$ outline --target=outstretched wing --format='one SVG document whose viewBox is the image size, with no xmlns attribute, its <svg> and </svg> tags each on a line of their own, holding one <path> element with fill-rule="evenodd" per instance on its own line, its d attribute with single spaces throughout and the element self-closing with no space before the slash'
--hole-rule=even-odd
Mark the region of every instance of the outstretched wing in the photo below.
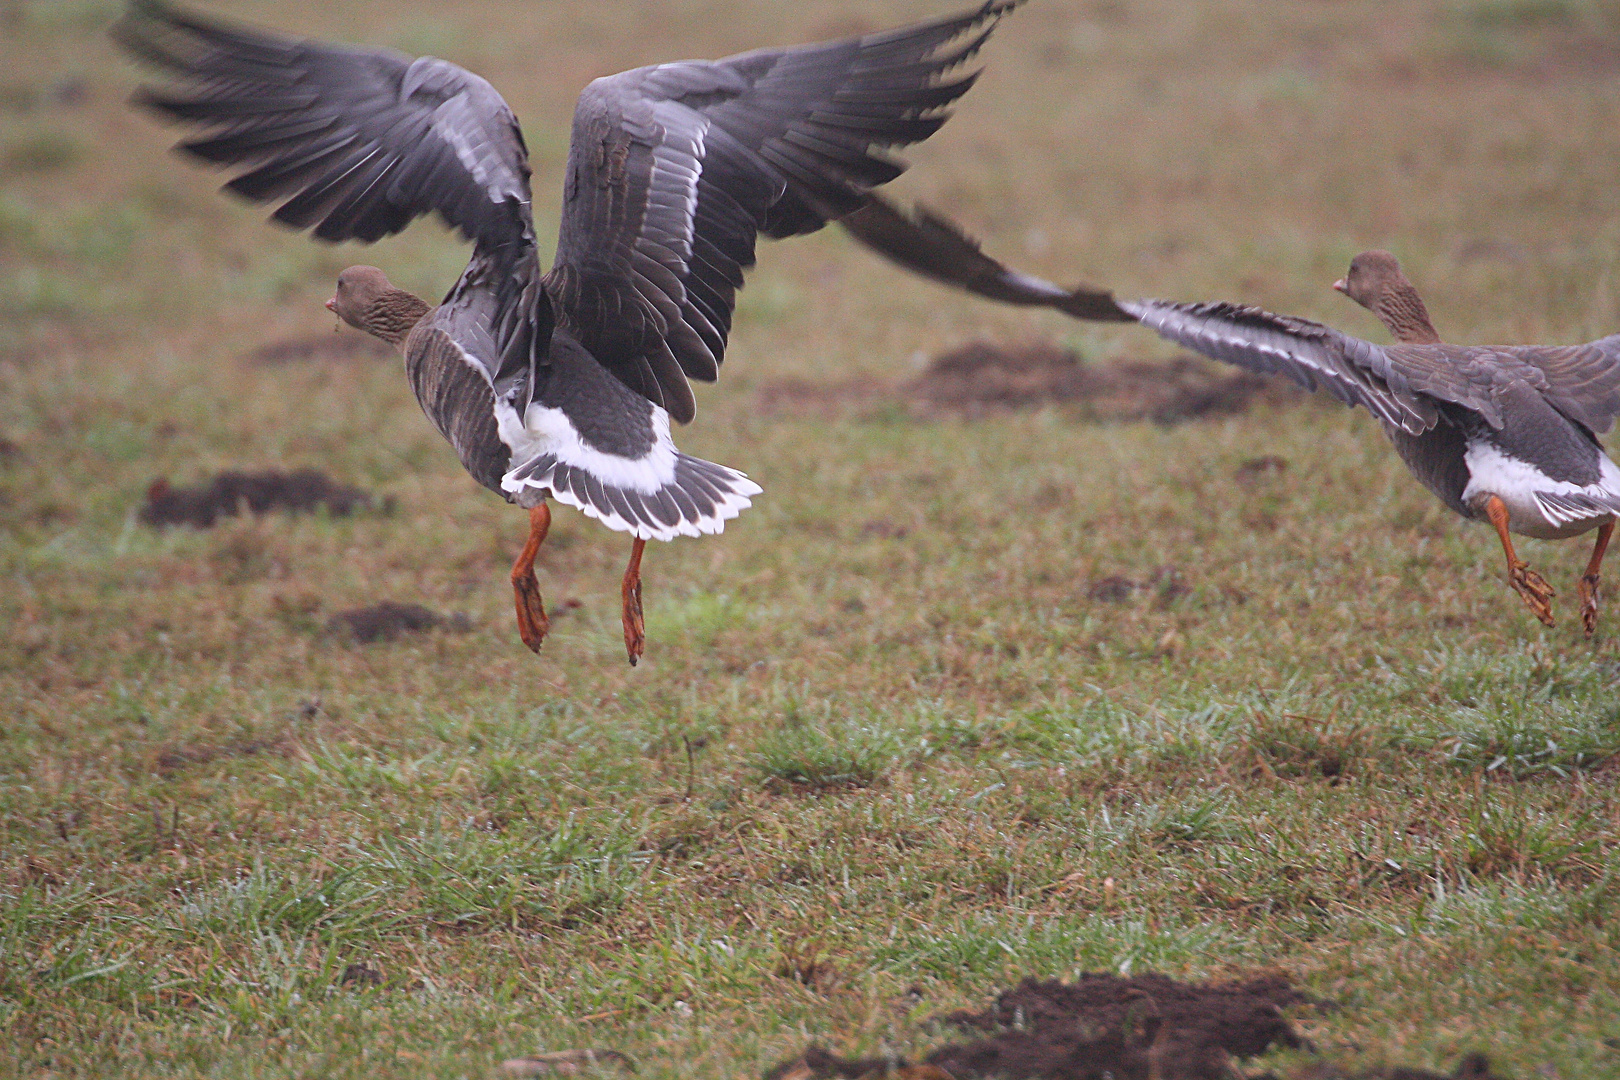
<svg viewBox="0 0 1620 1080">
<path fill-rule="evenodd" d="M 990 256 L 955 223 L 920 205 L 910 214 L 874 193 L 868 193 L 862 208 L 840 219 L 839 223 L 866 246 L 912 272 L 992 300 L 1019 306 L 1049 307 L 1083 320 L 1125 322 L 1135 321 L 1106 290 L 1087 285 L 1065 288 L 1040 278 L 1012 270 Z"/>
<path fill-rule="evenodd" d="M 1395 344 L 1381 347 L 1313 322 L 1225 302 L 1190 304 L 1153 300 L 1119 301 L 1119 307 L 1164 337 L 1211 358 L 1262 373 L 1283 373 L 1310 390 L 1323 390 L 1349 404 L 1363 406 L 1384 421 L 1415 436 L 1438 423 L 1440 402 L 1458 405 L 1475 412 L 1497 429 L 1504 424 L 1499 391 L 1520 381 L 1537 390 L 1556 410 L 1595 433 L 1606 431 L 1620 415 L 1620 335 L 1577 347 L 1496 347 L 1441 344 Z"/>
<path fill-rule="evenodd" d="M 1309 390 L 1322 390 L 1348 404 L 1363 406 L 1380 419 L 1411 434 L 1421 434 L 1439 422 L 1435 403 L 1414 392 L 1391 362 L 1387 349 L 1306 320 L 1272 314 L 1261 309 L 1222 302 L 1188 304 L 1154 300 L 1120 301 L 1121 308 L 1165 338 L 1208 357 L 1262 374 L 1284 374 Z"/>
<path fill-rule="evenodd" d="M 389 50 L 345 47 L 298 39 L 201 17 L 157 0 L 134 0 L 112 35 L 130 53 L 180 81 L 175 86 L 139 90 L 135 101 L 160 115 L 207 129 L 205 134 L 179 143 L 180 150 L 209 163 L 248 167 L 225 188 L 255 202 L 281 201 L 274 219 L 329 241 L 373 241 L 400 231 L 415 217 L 434 211 L 482 247 L 532 241 L 527 154 L 516 119 L 500 95 L 485 80 L 449 62 L 431 57 L 415 59 Z"/>
<path fill-rule="evenodd" d="M 556 262 L 546 280 L 559 318 L 607 369 L 683 423 L 696 411 L 688 380 L 717 378 L 744 269 L 753 265 L 756 234 L 780 238 L 809 232 L 862 206 L 864 191 L 898 176 L 904 166 L 883 151 L 931 136 L 949 116 L 945 109 L 972 85 L 977 73 L 954 74 L 1019 0 L 990 0 L 973 12 L 899 30 L 799 48 L 760 50 L 717 61 L 689 61 L 642 68 L 596 80 L 580 96 L 574 120 Z"/>
</svg>

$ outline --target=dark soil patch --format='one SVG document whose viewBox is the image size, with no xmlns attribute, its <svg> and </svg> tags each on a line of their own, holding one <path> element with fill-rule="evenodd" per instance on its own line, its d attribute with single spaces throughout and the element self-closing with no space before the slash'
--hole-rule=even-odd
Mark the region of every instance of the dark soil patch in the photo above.
<svg viewBox="0 0 1620 1080">
<path fill-rule="evenodd" d="M 295 752 L 295 741 L 288 735 L 284 734 L 273 738 L 243 740 L 219 745 L 186 744 L 166 746 L 158 752 L 155 762 L 158 771 L 167 776 L 189 765 L 207 764 L 217 760 L 256 756 L 262 753 L 270 753 L 285 757 Z"/>
<path fill-rule="evenodd" d="M 280 509 L 296 512 L 313 512 L 321 508 L 334 517 L 347 516 L 361 509 L 388 509 L 386 504 L 360 488 L 338 483 L 316 470 L 305 469 L 289 473 L 270 471 L 259 473 L 222 472 L 206 483 L 190 487 L 172 487 L 166 479 L 154 480 L 138 516 L 143 523 L 155 526 L 184 525 L 210 529 L 218 519 L 237 515 L 245 509 L 257 515 Z"/>
<path fill-rule="evenodd" d="M 1240 482 L 1251 484 L 1263 479 L 1281 476 L 1287 471 L 1288 463 L 1286 459 L 1277 455 L 1263 455 L 1244 460 L 1234 471 L 1234 478 Z"/>
<path fill-rule="evenodd" d="M 1476 1053 L 1465 1056 L 1452 1073 L 1443 1074 L 1425 1070 L 1397 1066 L 1364 1071 L 1349 1071 L 1327 1064 L 1313 1064 L 1292 1073 L 1288 1080 L 1507 1080 L 1500 1074 L 1492 1072 L 1488 1057 Z"/>
<path fill-rule="evenodd" d="M 990 410 L 1030 408 L 1050 403 L 1076 406 L 1090 418 L 1102 420 L 1147 420 L 1167 424 L 1203 417 L 1241 413 L 1258 401 L 1297 401 L 1305 392 L 1285 382 L 1227 368 L 1188 355 L 1161 362 L 1119 360 L 1105 365 L 1085 365 L 1075 353 L 1045 341 L 1005 347 L 976 341 L 936 358 L 919 378 L 906 388 L 910 397 L 940 411 L 973 414 Z"/>
<path fill-rule="evenodd" d="M 957 1080 L 933 1065 L 910 1063 L 896 1058 L 842 1059 L 819 1047 L 809 1046 L 801 1057 L 782 1063 L 764 1074 L 763 1080 L 904 1080 Z"/>
<path fill-rule="evenodd" d="M 1312 1049 L 1282 1014 L 1284 1007 L 1325 1004 L 1291 986 L 1286 977 L 1271 975 L 1238 982 L 1210 984 L 1184 983 L 1153 972 L 1128 978 L 1096 972 L 1070 984 L 1029 979 L 1000 995 L 984 1013 L 952 1013 L 944 1022 L 988 1033 L 982 1039 L 940 1047 L 916 1064 L 899 1059 L 842 1059 L 817 1046 L 765 1074 L 765 1080 L 796 1080 L 906 1078 L 913 1080 L 1155 1080 L 1232 1080 L 1241 1076 L 1232 1059 L 1252 1057 L 1275 1047 Z M 1317 1061 L 1292 1074 L 1289 1080 L 1494 1080 L 1485 1057 L 1471 1054 L 1450 1078 L 1420 1070 L 1399 1068 L 1351 1073 Z M 1283 1080 L 1270 1072 L 1254 1080 Z"/>
<path fill-rule="evenodd" d="M 1120 575 L 1111 575 L 1089 580 L 1086 590 L 1087 599 L 1097 602 L 1118 604 L 1126 602 L 1139 592 L 1154 594 L 1154 604 L 1161 609 L 1193 591 L 1180 570 L 1171 564 L 1157 568 L 1145 578 L 1139 581 Z"/>
<path fill-rule="evenodd" d="M 1253 375 L 1188 355 L 1161 362 L 1120 360 L 1104 364 L 1086 364 L 1073 352 L 1047 340 L 1007 346 L 979 340 L 937 357 L 917 379 L 899 386 L 871 380 L 819 385 L 789 380 L 761 390 L 761 407 L 768 412 L 868 415 L 899 407 L 915 418 L 958 417 L 975 418 L 989 414 L 1055 405 L 1070 409 L 1084 418 L 1102 421 L 1151 420 L 1165 425 L 1202 417 L 1241 413 L 1256 403 L 1292 404 L 1309 395 L 1286 380 Z"/>
<path fill-rule="evenodd" d="M 1122 603 L 1129 599 L 1136 589 L 1136 583 L 1130 579 L 1120 575 L 1112 575 L 1092 580 L 1087 587 L 1087 598 L 1094 601 L 1109 603 Z"/>
<path fill-rule="evenodd" d="M 291 337 L 265 343 L 255 348 L 247 354 L 248 362 L 258 365 L 276 365 L 292 363 L 344 361 L 354 359 L 381 360 L 395 356 L 395 350 L 386 343 L 367 334 L 335 332 Z"/>
<path fill-rule="evenodd" d="M 470 620 L 463 614 L 441 615 L 421 605 L 384 601 L 375 605 L 347 610 L 334 615 L 327 624 L 328 632 L 362 643 L 371 643 L 392 641 L 408 634 L 422 633 L 441 628 L 462 632 L 471 628 Z"/>
<path fill-rule="evenodd" d="M 1230 1075 L 1229 1057 L 1251 1057 L 1276 1045 L 1295 1049 L 1306 1044 L 1279 1010 L 1311 1000 L 1280 976 L 1267 976 L 1240 983 L 1192 985 L 1153 972 L 1130 978 L 1095 972 L 1072 984 L 1029 979 L 1003 994 L 983 1013 L 955 1013 L 946 1020 L 959 1026 L 997 1032 L 980 1041 L 940 1049 L 926 1059 L 958 1077 L 1003 1075 L 1012 1080 L 1023 1077 L 1100 1077 L 1110 1070 L 1121 1076 L 1219 1078 Z"/>
<path fill-rule="evenodd" d="M 859 534 L 863 537 L 873 537 L 883 539 L 905 539 L 909 534 L 910 530 L 906 527 L 895 524 L 886 520 L 876 519 L 865 522 L 862 526 Z"/>
<path fill-rule="evenodd" d="M 354 962 L 346 965 L 338 980 L 340 985 L 349 985 L 362 988 L 381 986 L 384 981 L 383 973 L 378 969 L 364 962 Z"/>
</svg>

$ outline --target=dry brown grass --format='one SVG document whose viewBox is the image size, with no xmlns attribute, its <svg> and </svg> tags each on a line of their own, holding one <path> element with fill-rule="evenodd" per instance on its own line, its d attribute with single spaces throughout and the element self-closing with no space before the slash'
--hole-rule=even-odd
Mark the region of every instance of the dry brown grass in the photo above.
<svg viewBox="0 0 1620 1080">
<path fill-rule="evenodd" d="M 356 254 L 275 230 L 165 153 L 169 136 L 121 104 L 135 78 L 102 37 L 111 0 L 32 0 L 0 43 L 0 1013 L 4 1072 L 33 1075 L 483 1075 L 504 1057 L 581 1045 L 625 1051 L 651 1076 L 747 1076 L 815 1038 L 860 1056 L 912 1044 L 923 1014 L 982 1003 L 1018 978 L 1152 967 L 1198 978 L 1274 966 L 1344 1007 L 1305 1026 L 1332 1055 L 1444 1065 L 1481 1048 L 1511 1075 L 1616 1073 L 1617 621 L 1589 645 L 1567 616 L 1581 554 L 1571 545 L 1526 548 L 1561 591 L 1566 625 L 1544 632 L 1503 586 L 1491 538 L 1454 521 L 1406 475 L 1365 415 L 1274 406 L 1177 427 L 1084 423 L 1051 409 L 958 420 L 761 415 L 756 392 L 783 379 L 904 381 L 925 360 L 972 339 L 1058 339 L 1094 362 L 1171 355 L 1129 328 L 1090 328 L 947 296 L 869 259 L 836 231 L 764 249 L 741 305 L 727 369 L 681 446 L 750 472 L 767 493 L 720 538 L 658 547 L 645 567 L 649 650 L 640 669 L 623 665 L 615 592 L 627 544 L 563 513 L 540 564 L 557 631 L 538 660 L 516 642 L 505 575 L 525 522 L 469 480 L 417 410 L 394 361 L 325 352 L 265 363 L 331 327 L 319 304 Z M 1035 0 L 997 33 L 982 81 L 897 187 L 964 219 L 994 251 L 1035 272 L 1176 298 L 1237 297 L 1373 335 L 1372 320 L 1326 288 L 1360 247 L 1394 248 L 1452 340 L 1580 341 L 1614 329 L 1620 298 L 1620 31 L 1606 7 L 1572 0 L 1460 0 L 1447 4 Z M 541 235 L 552 232 L 571 99 L 589 77 L 637 64 L 897 23 L 939 10 L 922 2 L 468 4 L 221 1 L 213 9 L 315 33 L 438 53 L 479 69 L 508 94 L 534 150 Z M 153 478 L 193 484 L 220 470 L 307 467 L 394 500 L 392 514 L 234 517 L 207 531 L 146 529 L 135 514 Z M 418 292 L 442 291 L 466 252 L 425 222 L 363 255 Z M 327 631 L 335 614 L 383 599 L 466 615 L 472 626 L 365 645 Z"/>
</svg>

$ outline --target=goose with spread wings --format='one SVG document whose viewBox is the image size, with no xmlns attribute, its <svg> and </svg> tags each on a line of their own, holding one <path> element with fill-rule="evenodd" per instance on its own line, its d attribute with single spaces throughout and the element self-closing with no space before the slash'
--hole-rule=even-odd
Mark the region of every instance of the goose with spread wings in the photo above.
<svg viewBox="0 0 1620 1080">
<path fill-rule="evenodd" d="M 1620 416 L 1620 334 L 1573 346 L 1462 346 L 1430 341 L 1378 345 L 1314 322 L 1229 303 L 1190 304 L 1147 300 L 1121 302 L 1122 308 L 1162 336 L 1212 358 L 1259 372 L 1277 372 L 1374 413 L 1412 473 L 1450 509 L 1467 519 L 1487 521 L 1496 529 L 1508 559 L 1509 583 L 1543 624 L 1553 625 L 1551 587 L 1513 552 L 1510 532 L 1541 539 L 1563 539 L 1598 529 L 1598 545 L 1580 588 L 1582 619 L 1587 633 L 1594 633 L 1598 609 L 1598 566 L 1620 507 L 1620 472 L 1597 438 Z"/>
<path fill-rule="evenodd" d="M 113 35 L 130 53 L 172 78 L 168 86 L 143 88 L 135 100 L 160 116 L 203 129 L 178 148 L 207 163 L 243 168 L 225 187 L 248 200 L 279 203 L 273 219 L 327 241 L 375 241 L 434 211 L 475 245 L 468 268 L 437 307 L 397 288 L 375 267 L 350 267 L 327 305 L 348 322 L 398 346 L 422 409 L 480 483 L 530 512 L 530 536 L 511 573 L 520 636 L 536 652 L 549 628 L 532 564 L 550 525 L 549 499 L 571 506 L 634 539 L 622 587 L 622 624 L 630 663 L 644 651 L 639 560 L 646 540 L 718 532 L 762 490 L 741 472 L 678 452 L 669 423 L 691 421 L 696 408 L 690 380 L 713 381 L 724 356 L 736 296 L 760 234 L 777 239 L 808 233 L 862 208 L 870 191 L 905 168 L 888 150 L 930 137 L 978 75 L 961 69 L 1019 0 L 990 0 L 966 13 L 890 31 L 801 47 L 761 49 L 720 60 L 657 64 L 598 79 L 583 90 L 575 110 L 555 263 L 542 272 L 536 250 L 526 147 L 514 113 L 488 81 L 446 60 L 292 38 L 207 17 L 155 0 L 134 0 Z"/>
<path fill-rule="evenodd" d="M 1466 346 L 1441 343 L 1421 300 L 1388 252 L 1363 252 L 1335 287 L 1374 312 L 1398 339 L 1395 345 L 1379 345 L 1310 321 L 1231 302 L 1183 303 L 1152 299 L 1123 300 L 1096 286 L 1065 288 L 1006 268 L 949 221 L 926 211 L 908 214 L 874 197 L 844 223 L 874 246 L 917 272 L 1001 302 L 1050 307 L 1085 320 L 1139 322 L 1167 339 L 1204 355 L 1254 372 L 1285 375 L 1303 386 L 1374 413 L 1412 473 L 1454 513 L 1493 525 L 1507 557 L 1509 583 L 1543 624 L 1553 625 L 1551 586 L 1516 555 L 1509 533 L 1558 540 L 1597 530 L 1594 550 L 1577 588 L 1585 632 L 1596 631 L 1601 562 L 1620 513 L 1620 472 L 1598 439 L 1620 416 L 1620 334 L 1570 346 Z"/>
</svg>

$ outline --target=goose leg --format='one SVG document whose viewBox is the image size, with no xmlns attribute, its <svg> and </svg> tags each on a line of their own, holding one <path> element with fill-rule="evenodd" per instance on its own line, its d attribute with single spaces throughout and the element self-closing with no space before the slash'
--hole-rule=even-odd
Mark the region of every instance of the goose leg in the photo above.
<svg viewBox="0 0 1620 1080">
<path fill-rule="evenodd" d="M 1600 566 L 1616 523 L 1612 518 L 1598 529 L 1592 555 L 1584 575 L 1579 582 L 1578 591 L 1581 602 L 1583 626 L 1588 637 L 1595 632 L 1598 611 Z"/>
<path fill-rule="evenodd" d="M 1486 497 L 1483 508 L 1489 521 L 1497 530 L 1507 561 L 1510 585 L 1542 623 L 1548 626 L 1555 625 L 1550 602 L 1556 594 L 1550 585 L 1525 562 L 1517 557 L 1509 533 L 1509 513 L 1503 501 L 1496 494 Z"/>
<path fill-rule="evenodd" d="M 513 566 L 511 575 L 518 628 L 522 641 L 531 651 L 538 653 L 549 628 L 549 620 L 544 609 L 541 593 L 534 571 L 534 562 L 549 530 L 551 516 L 547 502 L 542 502 L 530 509 L 530 531 L 526 544 Z"/>
<path fill-rule="evenodd" d="M 646 540 L 636 537 L 633 541 L 631 555 L 622 581 L 622 618 L 624 638 L 629 663 L 634 667 L 643 653 L 645 640 L 641 593 L 640 563 Z"/>
</svg>

